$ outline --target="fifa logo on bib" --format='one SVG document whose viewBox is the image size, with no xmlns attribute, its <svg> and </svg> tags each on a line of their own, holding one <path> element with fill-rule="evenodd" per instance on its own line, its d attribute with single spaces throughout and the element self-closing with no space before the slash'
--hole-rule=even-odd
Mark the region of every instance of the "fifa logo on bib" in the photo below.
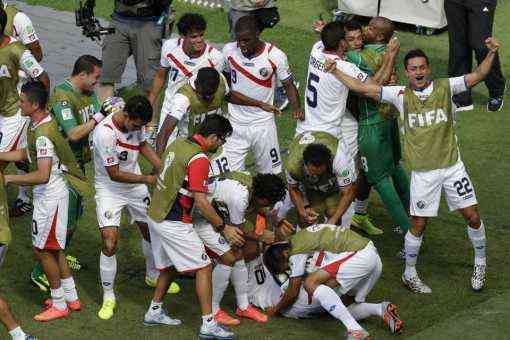
<svg viewBox="0 0 510 340">
<path fill-rule="evenodd" d="M 426 127 L 448 121 L 448 118 L 443 109 L 439 109 L 421 113 L 408 113 L 408 123 L 409 127 L 413 128 L 422 127 Z"/>
</svg>

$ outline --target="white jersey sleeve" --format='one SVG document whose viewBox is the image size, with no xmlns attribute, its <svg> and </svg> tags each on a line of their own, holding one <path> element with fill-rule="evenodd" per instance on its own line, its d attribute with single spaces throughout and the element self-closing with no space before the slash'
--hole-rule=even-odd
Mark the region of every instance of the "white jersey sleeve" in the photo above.
<svg viewBox="0 0 510 340">
<path fill-rule="evenodd" d="M 26 14 L 22 12 L 18 12 L 14 17 L 13 22 L 15 37 L 19 40 L 25 45 L 32 43 L 39 40 L 39 39 L 35 31 L 32 23 L 30 19 Z"/>
<path fill-rule="evenodd" d="M 449 78 L 449 82 L 451 91 L 451 94 L 454 95 L 467 91 L 469 89 L 466 82 L 465 76 L 461 76 L 457 77 Z"/>
<path fill-rule="evenodd" d="M 405 86 L 383 86 L 381 89 L 381 102 L 385 102 L 393 104 L 399 111 L 401 113 L 403 112 L 404 102 L 404 96 Z"/>
<path fill-rule="evenodd" d="M 229 212 L 230 218 L 230 222 L 234 225 L 239 225 L 245 222 L 245 214 L 248 207 L 249 201 L 249 193 L 247 189 L 242 185 L 236 182 L 232 181 L 232 186 L 229 191 L 229 195 L 224 200 L 227 205 Z"/>
<path fill-rule="evenodd" d="M 94 133 L 94 152 L 97 153 L 102 161 L 104 167 L 114 166 L 119 164 L 118 155 L 116 151 L 116 137 L 115 132 L 107 127 L 103 126 L 99 126 Z"/>
<path fill-rule="evenodd" d="M 225 59 L 223 55 L 220 51 L 215 48 L 213 48 L 210 53 L 210 60 L 211 66 L 215 68 L 220 74 L 224 72 L 226 63 Z"/>
<path fill-rule="evenodd" d="M 368 78 L 368 74 L 367 74 L 358 68 L 355 64 L 341 60 L 337 60 L 337 69 L 348 75 L 353 78 L 355 78 L 363 82 Z"/>
<path fill-rule="evenodd" d="M 343 141 L 339 141 L 338 148 L 333 161 L 333 172 L 335 175 L 338 184 L 341 188 L 355 183 L 356 179 L 356 170 L 355 163 L 353 158 L 349 152 L 347 147 Z"/>
<path fill-rule="evenodd" d="M 36 78 L 40 76 L 44 71 L 43 67 L 39 64 L 33 55 L 27 50 L 25 50 L 22 55 L 19 61 L 20 67 L 24 72 L 32 78 Z"/>
<path fill-rule="evenodd" d="M 290 274 L 289 277 L 291 278 L 303 276 L 305 275 L 308 257 L 309 257 L 308 254 L 297 254 L 289 257 Z"/>
<path fill-rule="evenodd" d="M 190 106 L 190 102 L 188 98 L 188 97 L 185 96 L 177 92 L 171 101 L 170 110 L 170 115 L 179 121 L 180 121 L 184 118 L 187 113 Z"/>
<path fill-rule="evenodd" d="M 39 136 L 36 140 L 36 150 L 37 158 L 52 158 L 56 155 L 54 146 L 50 139 L 45 136 Z"/>
<path fill-rule="evenodd" d="M 282 81 L 286 81 L 292 77 L 292 72 L 289 65 L 287 57 L 284 52 L 274 46 L 269 53 L 269 59 L 275 64 L 276 68 L 275 72 L 278 80 Z"/>
<path fill-rule="evenodd" d="M 160 66 L 163 68 L 170 68 L 171 66 L 169 61 L 167 57 L 166 56 L 169 50 L 171 50 L 175 43 L 174 39 L 168 39 L 166 40 L 165 40 L 162 46 L 160 58 Z"/>
</svg>

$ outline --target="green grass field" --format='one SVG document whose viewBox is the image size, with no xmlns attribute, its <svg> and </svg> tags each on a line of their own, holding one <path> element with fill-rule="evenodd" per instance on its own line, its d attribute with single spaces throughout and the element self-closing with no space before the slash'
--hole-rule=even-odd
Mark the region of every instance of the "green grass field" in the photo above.
<svg viewBox="0 0 510 340">
<path fill-rule="evenodd" d="M 374 239 L 384 262 L 383 275 L 369 298 L 375 302 L 386 298 L 397 304 L 406 323 L 404 332 L 399 338 L 430 339 L 509 339 L 510 325 L 506 320 L 510 314 L 510 276 L 508 250 L 510 246 L 510 223 L 507 219 L 509 209 L 510 140 L 506 132 L 510 124 L 508 95 L 506 107 L 499 113 L 488 113 L 485 109 L 487 91 L 482 84 L 474 92 L 475 110 L 458 116 L 458 134 L 462 155 L 474 183 L 488 235 L 488 274 L 487 287 L 482 293 L 472 293 L 469 282 L 472 268 L 472 248 L 467 238 L 465 224 L 460 216 L 452 213 L 442 204 L 439 217 L 431 221 L 421 252 L 418 268 L 422 277 L 433 289 L 433 294 L 426 296 L 412 294 L 403 288 L 399 280 L 404 263 L 394 257 L 401 244 L 401 238 L 392 233 L 392 222 L 375 193 L 371 197 L 370 211 L 375 221 L 385 228 L 385 234 Z M 33 261 L 30 238 L 30 216 L 12 220 L 14 240 L 0 275 L 0 293 L 10 301 L 14 313 L 26 330 L 42 339 L 194 339 L 200 323 L 199 310 L 195 296 L 193 280 L 181 280 L 182 293 L 166 297 L 165 304 L 171 315 L 183 319 L 183 326 L 174 328 L 145 328 L 141 322 L 153 292 L 144 285 L 144 261 L 140 250 L 138 230 L 132 226 L 122 226 L 118 255 L 118 274 L 116 284 L 118 310 L 110 321 L 100 321 L 96 315 L 101 299 L 98 268 L 100 243 L 93 201 L 88 201 L 84 217 L 74 238 L 70 251 L 88 265 L 88 269 L 78 272 L 75 276 L 84 310 L 73 314 L 67 319 L 46 324 L 35 323 L 32 318 L 39 310 L 45 296 L 29 284 L 28 277 Z M 310 29 L 312 22 L 327 8 L 318 0 L 279 0 L 282 21 L 275 29 L 265 32 L 263 38 L 275 43 L 287 53 L 296 76 L 304 85 L 309 50 L 318 37 Z M 298 321 L 281 318 L 271 319 L 267 325 L 263 326 L 245 320 L 235 330 L 240 339 L 324 339 L 343 338 L 344 328 L 330 317 L 326 316 L 319 319 Z M 422 48 L 430 55 L 435 76 L 446 76 L 448 59 L 448 39 L 445 33 L 438 36 L 424 37 L 405 32 L 398 32 L 403 52 L 415 46 Z M 177 12 L 196 11 L 205 15 L 208 21 L 207 39 L 216 42 L 225 42 L 228 38 L 225 12 L 194 7 L 175 1 Z M 509 62 L 510 26 L 504 23 L 510 13 L 510 3 L 500 1 L 494 33 L 503 43 L 501 54 L 504 71 L 508 76 L 510 68 Z M 393 338 L 379 320 L 371 319 L 362 323 L 376 340 Z M 286 146 L 294 132 L 294 123 L 288 114 L 278 121 L 281 143 Z M 69 0 L 26 0 L 31 4 L 43 4 L 63 10 L 71 10 L 74 2 Z M 97 0 L 96 14 L 108 18 L 113 0 Z M 229 292 L 223 306 L 232 312 L 234 305 L 233 293 Z M 0 328 L 0 340 L 9 336 Z M 15 189 L 10 189 L 12 197 Z"/>
</svg>

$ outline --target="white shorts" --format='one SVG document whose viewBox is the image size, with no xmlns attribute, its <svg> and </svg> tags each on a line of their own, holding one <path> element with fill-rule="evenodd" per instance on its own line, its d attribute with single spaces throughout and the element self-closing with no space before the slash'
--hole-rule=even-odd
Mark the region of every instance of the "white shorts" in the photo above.
<svg viewBox="0 0 510 340">
<path fill-rule="evenodd" d="M 358 135 L 358 124 L 356 120 L 350 112 L 346 111 L 341 123 L 340 129 L 341 133 L 340 139 L 344 141 L 353 159 L 356 160 L 358 156 L 358 143 L 357 139 Z"/>
<path fill-rule="evenodd" d="M 325 256 L 320 268 L 329 273 L 340 285 L 338 292 L 342 295 L 348 294 L 355 297 L 355 301 L 359 303 L 364 302 L 367 296 L 373 288 L 380 276 L 382 271 L 382 263 L 377 250 L 371 240 L 364 249 L 354 253 L 344 253 L 336 254 L 325 251 Z"/>
<path fill-rule="evenodd" d="M 140 184 L 128 192 L 117 193 L 112 191 L 100 190 L 97 191 L 95 196 L 96 204 L 96 212 L 99 225 L 99 228 L 114 226 L 120 226 L 122 209 L 126 208 L 131 217 L 131 223 L 135 222 L 147 222 L 147 209 L 150 203 L 150 196 L 147 188 L 144 184 Z"/>
<path fill-rule="evenodd" d="M 272 120 L 256 125 L 239 125 L 232 122 L 233 134 L 227 140 L 223 147 L 223 152 L 211 161 L 212 173 L 216 175 L 228 171 L 243 171 L 246 169 L 245 160 L 249 151 L 252 151 L 256 169 L 260 173 L 269 173 L 278 174 L 282 172 L 282 162 L 281 158 L 276 124 L 273 118 Z"/>
<path fill-rule="evenodd" d="M 66 240 L 68 224 L 69 193 L 67 189 L 60 199 L 51 199 L 47 197 L 38 198 L 34 196 L 33 205 L 32 232 L 32 243 L 35 248 L 51 250 L 64 250 L 66 246 Z"/>
<path fill-rule="evenodd" d="M 286 317 L 298 319 L 309 318 L 315 317 L 321 314 L 326 312 L 323 308 L 318 300 L 314 299 L 309 304 L 309 296 L 305 289 L 303 284 L 300 289 L 298 297 L 292 306 L 281 313 Z"/>
<path fill-rule="evenodd" d="M 174 265 L 177 271 L 182 272 L 192 272 L 210 265 L 211 261 L 206 252 L 204 244 L 196 232 L 192 224 L 175 221 L 165 221 L 158 223 L 148 218 L 148 222 L 151 234 L 151 242 L 156 265 L 159 270 L 170 266 L 170 263 Z M 156 244 L 152 238 L 154 234 L 156 241 Z"/>
<path fill-rule="evenodd" d="M 15 150 L 19 148 L 24 134 L 26 135 L 29 120 L 28 117 L 23 117 L 20 110 L 13 116 L 9 117 L 4 117 L 0 116 L 0 152 L 6 152 Z"/>
<path fill-rule="evenodd" d="M 476 194 L 473 186 L 468 174 L 462 161 L 460 159 L 456 164 L 448 168 L 421 172 L 415 171 L 411 171 L 410 192 L 410 212 L 411 216 L 433 217 L 437 216 L 442 190 L 444 191 L 446 200 L 450 211 L 466 208 L 477 204 Z"/>
<path fill-rule="evenodd" d="M 196 232 L 205 245 L 206 249 L 217 257 L 221 257 L 231 249 L 231 248 L 228 242 L 220 233 L 216 232 L 210 223 L 202 219 L 199 218 L 195 220 L 194 227 Z"/>
</svg>

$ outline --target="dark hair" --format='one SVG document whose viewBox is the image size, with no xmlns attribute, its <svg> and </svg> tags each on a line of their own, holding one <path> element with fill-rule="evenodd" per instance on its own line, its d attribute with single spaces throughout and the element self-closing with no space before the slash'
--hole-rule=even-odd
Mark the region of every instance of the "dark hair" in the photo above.
<svg viewBox="0 0 510 340">
<path fill-rule="evenodd" d="M 25 94 L 27 98 L 30 103 L 38 105 L 39 109 L 44 110 L 46 107 L 48 101 L 49 95 L 47 90 L 43 83 L 39 81 L 30 81 L 26 83 L 21 87 L 21 92 Z"/>
<path fill-rule="evenodd" d="M 149 101 L 146 97 L 140 95 L 136 95 L 128 99 L 125 106 L 124 110 L 128 115 L 129 119 L 140 119 L 143 121 L 144 125 L 150 122 L 152 118 L 153 112 L 152 106 Z"/>
<path fill-rule="evenodd" d="M 76 61 L 73 68 L 72 75 L 73 76 L 75 76 L 81 73 L 81 72 L 85 72 L 87 75 L 93 73 L 94 69 L 94 67 L 101 68 L 102 66 L 102 61 L 95 57 L 91 55 L 81 55 Z"/>
<path fill-rule="evenodd" d="M 195 82 L 195 86 L 205 93 L 210 94 L 216 92 L 218 88 L 220 81 L 220 76 L 218 72 L 215 68 L 211 67 L 204 67 L 199 69 L 197 73 L 196 81 Z"/>
<path fill-rule="evenodd" d="M 263 255 L 263 261 L 265 265 L 269 271 L 272 275 L 276 275 L 282 273 L 286 268 L 286 260 L 283 255 L 283 251 L 290 249 L 290 243 L 285 241 L 281 242 L 274 243 L 267 248 Z"/>
<path fill-rule="evenodd" d="M 321 40 L 323 44 L 325 49 L 330 51 L 337 50 L 341 40 L 345 38 L 345 33 L 344 28 L 342 23 L 337 21 L 327 23 L 321 31 Z"/>
<path fill-rule="evenodd" d="M 205 120 L 201 123 L 197 130 L 197 133 L 205 137 L 214 134 L 223 138 L 227 138 L 231 135 L 233 130 L 231 125 L 228 119 L 220 115 L 216 114 L 212 114 L 206 116 Z"/>
<path fill-rule="evenodd" d="M 202 15 L 197 13 L 184 13 L 180 18 L 177 23 L 178 31 L 181 36 L 185 36 L 192 32 L 204 32 L 207 27 L 206 21 Z"/>
<path fill-rule="evenodd" d="M 362 31 L 362 27 L 360 23 L 358 21 L 354 20 L 348 20 L 344 25 L 344 30 L 345 32 L 358 30 Z"/>
<path fill-rule="evenodd" d="M 258 174 L 253 177 L 253 196 L 257 198 L 266 199 L 269 201 L 271 206 L 280 201 L 283 200 L 286 194 L 286 187 L 284 182 L 281 177 L 273 174 Z"/>
<path fill-rule="evenodd" d="M 0 34 L 4 34 L 5 28 L 7 24 L 7 15 L 3 7 L 4 6 L 0 6 Z"/>
<path fill-rule="evenodd" d="M 395 30 L 395 26 L 393 22 L 389 19 L 385 17 L 379 16 L 378 17 L 374 17 L 370 22 L 375 26 L 379 33 L 383 35 L 386 43 L 388 43 L 391 38 L 393 35 Z"/>
<path fill-rule="evenodd" d="M 316 143 L 312 143 L 307 146 L 303 152 L 303 160 L 305 165 L 310 164 L 315 166 L 328 165 L 328 166 L 332 164 L 332 158 L 333 160 L 332 154 L 329 148 L 323 144 Z"/>
<path fill-rule="evenodd" d="M 411 50 L 405 55 L 404 60 L 404 65 L 406 70 L 407 68 L 408 62 L 410 59 L 422 57 L 423 59 L 424 57 L 428 66 L 429 64 L 429 59 L 428 57 L 423 50 L 419 49 L 415 49 Z"/>
<path fill-rule="evenodd" d="M 237 21 L 235 25 L 234 30 L 235 33 L 239 33 L 244 31 L 253 32 L 260 32 L 259 25 L 257 18 L 253 15 L 248 15 L 243 17 L 242 17 Z"/>
</svg>

